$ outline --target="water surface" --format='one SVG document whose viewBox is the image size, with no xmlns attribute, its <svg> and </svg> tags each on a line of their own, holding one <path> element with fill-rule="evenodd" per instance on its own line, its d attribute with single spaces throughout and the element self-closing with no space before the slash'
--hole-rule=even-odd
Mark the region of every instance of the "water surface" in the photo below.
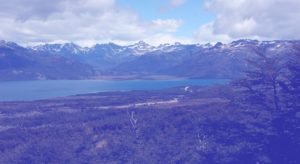
<svg viewBox="0 0 300 164">
<path fill-rule="evenodd" d="M 218 84 L 225 84 L 229 82 L 229 80 L 219 79 L 188 79 L 186 80 L 121 80 L 123 81 L 117 80 L 56 80 L 34 81 L 22 81 L 4 82 L 0 82 L 0 101 L 9 101 L 30 100 L 34 100 L 50 98 L 81 94 L 98 92 L 113 91 L 147 90 L 162 89 L 166 88 L 182 86 L 208 86 Z"/>
</svg>

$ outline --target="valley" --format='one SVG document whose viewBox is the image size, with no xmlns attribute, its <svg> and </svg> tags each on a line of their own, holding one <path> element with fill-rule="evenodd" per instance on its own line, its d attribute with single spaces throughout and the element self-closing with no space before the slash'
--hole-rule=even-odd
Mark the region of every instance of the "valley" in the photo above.
<svg viewBox="0 0 300 164">
<path fill-rule="evenodd" d="M 300 0 L 144 0 L 2 0 L 0 5 L 0 164 L 300 164 Z"/>
</svg>

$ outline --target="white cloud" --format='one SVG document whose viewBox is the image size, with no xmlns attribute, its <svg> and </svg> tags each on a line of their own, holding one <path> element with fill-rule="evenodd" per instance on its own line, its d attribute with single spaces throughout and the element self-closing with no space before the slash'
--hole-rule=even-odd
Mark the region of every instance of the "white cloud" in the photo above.
<svg viewBox="0 0 300 164">
<path fill-rule="evenodd" d="M 188 1 L 186 0 L 168 0 L 170 1 L 166 4 L 168 5 L 163 6 L 160 8 L 160 12 L 163 13 L 168 12 L 168 11 L 183 5 Z"/>
<path fill-rule="evenodd" d="M 231 40 L 231 38 L 226 34 L 215 34 L 213 31 L 213 23 L 210 23 L 203 25 L 198 29 L 195 31 L 194 36 L 194 40 L 201 43 L 215 42 L 219 42 L 219 41 L 223 42 L 227 42 Z"/>
<path fill-rule="evenodd" d="M 147 36 L 149 37 L 145 38 L 145 42 L 150 43 L 152 44 L 150 45 L 154 45 L 157 46 L 164 43 L 172 43 L 179 42 L 185 44 L 190 44 L 194 41 L 192 39 L 184 37 L 176 37 L 170 34 L 166 33 L 158 33 L 151 36 Z"/>
<path fill-rule="evenodd" d="M 32 44 L 44 42 L 73 42 L 85 45 L 90 45 L 95 43 L 112 42 L 122 43 L 124 44 L 146 39 L 158 33 L 169 35 L 177 31 L 177 29 L 183 24 L 182 20 L 170 19 L 159 19 L 145 22 L 140 19 L 138 14 L 132 11 L 119 7 L 114 0 L 55 0 L 51 1 L 37 0 L 26 0 L 26 4 L 24 0 L 11 0 L 0 3 L 0 20 L 1 24 L 0 29 L 0 38 L 5 40 L 14 41 L 23 44 Z"/>
<path fill-rule="evenodd" d="M 182 5 L 187 1 L 185 0 L 171 0 L 170 5 L 172 7 L 177 7 Z"/>
<path fill-rule="evenodd" d="M 25 0 L 27 1 L 21 0 L 8 0 L 10 1 L 5 1 L 1 2 L 0 7 L 0 16 L 2 17 L 6 17 L 13 18 L 16 20 L 20 21 L 24 21 L 30 18 L 35 18 L 44 19 L 46 18 L 53 13 L 58 12 L 64 10 L 64 5 L 62 4 L 66 1 L 62 0 L 43 1 L 37 0 Z"/>
<path fill-rule="evenodd" d="M 204 35 L 204 30 L 209 30 L 211 33 L 211 39 L 215 40 L 219 39 L 220 35 L 227 35 L 230 39 L 245 38 L 270 39 L 300 39 L 300 35 L 299 31 L 300 27 L 300 1 L 296 0 L 230 0 L 232 1 L 224 0 L 207 0 L 205 4 L 207 8 L 211 11 L 215 13 L 216 19 L 209 23 L 209 25 L 204 25 L 196 32 L 196 36 L 200 34 Z"/>
<path fill-rule="evenodd" d="M 164 20 L 160 19 L 156 19 L 151 22 L 151 26 L 154 30 L 161 31 L 163 28 L 163 31 L 168 32 L 176 32 L 178 29 L 183 23 L 183 21 L 182 20 L 172 19 L 168 19 Z"/>
</svg>

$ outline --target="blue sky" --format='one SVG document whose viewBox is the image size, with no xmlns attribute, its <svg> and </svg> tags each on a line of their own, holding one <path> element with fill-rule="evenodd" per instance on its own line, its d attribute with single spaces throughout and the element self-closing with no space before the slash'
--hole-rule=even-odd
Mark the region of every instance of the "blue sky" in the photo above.
<svg viewBox="0 0 300 164">
<path fill-rule="evenodd" d="M 112 42 L 123 45 L 132 44 L 141 40 L 154 45 L 169 43 L 181 42 L 186 44 L 195 43 L 222 42 L 227 43 L 239 39 L 273 40 L 278 39 L 291 40 L 300 39 L 300 0 L 53 0 L 49 1 L 41 0 L 8 0 L 0 2 L 0 39 L 10 41 L 16 42 L 23 45 L 33 45 L 47 43 L 58 43 L 73 42 L 85 46 L 91 46 L 97 43 L 103 43 Z"/>
<path fill-rule="evenodd" d="M 170 6 L 170 1 L 164 0 L 118 0 L 119 4 L 124 7 L 128 8 L 138 13 L 141 18 L 146 21 L 150 21 L 156 19 L 178 19 L 183 20 L 183 24 L 176 33 L 177 36 L 192 36 L 193 31 L 199 27 L 203 24 L 207 23 L 213 20 L 213 13 L 208 11 L 204 6 L 204 0 L 195 0 L 183 1 L 183 4 L 176 7 Z"/>
</svg>

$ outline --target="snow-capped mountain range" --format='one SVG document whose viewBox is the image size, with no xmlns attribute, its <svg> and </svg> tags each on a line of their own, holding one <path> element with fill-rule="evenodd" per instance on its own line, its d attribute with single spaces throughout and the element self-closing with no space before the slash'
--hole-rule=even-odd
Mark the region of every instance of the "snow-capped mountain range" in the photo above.
<svg viewBox="0 0 300 164">
<path fill-rule="evenodd" d="M 24 47 L 12 42 L 0 41 L 0 73 L 4 76 L 0 76 L 0 80 L 54 79 L 86 79 L 97 78 L 105 76 L 115 76 L 113 77 L 127 76 L 139 78 L 143 78 L 148 76 L 163 75 L 190 78 L 235 78 L 240 76 L 247 67 L 246 59 L 255 57 L 257 50 L 263 50 L 266 54 L 283 56 L 286 60 L 295 55 L 300 55 L 300 41 L 284 41 L 280 40 L 276 41 L 238 40 L 227 44 L 219 42 L 215 44 L 193 44 L 187 45 L 178 43 L 170 44 L 162 44 L 158 46 L 153 46 L 141 41 L 133 45 L 123 46 L 112 43 L 102 44 L 97 44 L 91 47 L 83 47 L 73 43 L 57 44 L 47 44 L 30 47 Z"/>
<path fill-rule="evenodd" d="M 105 51 L 111 55 L 120 54 L 125 54 L 130 55 L 139 56 L 152 52 L 157 52 L 155 51 L 164 52 L 169 52 L 178 50 L 182 45 L 180 43 L 168 44 L 162 44 L 158 46 L 153 46 L 148 44 L 143 41 L 139 41 L 139 42 L 132 45 L 125 46 L 121 46 L 113 43 L 101 44 L 97 44 L 91 47 L 82 47 L 78 45 L 73 43 L 57 44 L 47 44 L 30 47 L 27 48 L 37 51 L 48 52 L 59 54 L 90 54 L 94 54 L 94 52 L 98 50 L 100 51 L 101 50 Z"/>
</svg>

